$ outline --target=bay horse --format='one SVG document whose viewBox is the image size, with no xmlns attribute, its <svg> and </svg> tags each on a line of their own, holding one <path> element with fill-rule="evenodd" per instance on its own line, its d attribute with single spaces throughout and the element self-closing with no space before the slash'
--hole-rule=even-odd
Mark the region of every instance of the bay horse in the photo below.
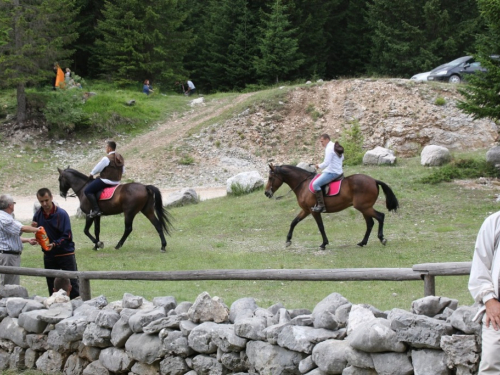
<svg viewBox="0 0 500 375">
<path fill-rule="evenodd" d="M 379 185 L 386 196 L 386 206 L 389 211 L 397 211 L 399 204 L 397 199 L 391 188 L 383 182 L 362 174 L 354 174 L 343 179 L 339 194 L 329 197 L 325 196 L 325 206 L 328 213 L 338 212 L 352 206 L 363 214 L 367 228 L 363 240 L 356 245 L 361 247 L 366 245 L 374 224 L 374 218 L 379 222 L 378 237 L 381 243 L 385 245 L 387 241 L 384 237 L 383 230 L 385 214 L 377 211 L 373 207 L 379 195 Z M 274 193 L 284 183 L 288 185 L 296 195 L 298 204 L 302 210 L 291 223 L 286 240 L 286 246 L 290 246 L 293 232 L 296 225 L 310 214 L 313 216 L 321 233 L 323 242 L 320 247 L 323 251 L 329 242 L 324 229 L 321 213 L 310 211 L 316 203 L 315 195 L 309 191 L 309 184 L 316 174 L 291 165 L 274 166 L 270 164 L 269 178 L 265 190 L 265 194 L 268 198 L 272 198 Z"/>
<path fill-rule="evenodd" d="M 123 235 L 115 247 L 115 249 L 119 249 L 124 243 L 131 232 L 134 218 L 140 211 L 144 214 L 154 226 L 160 237 L 161 241 L 161 252 L 165 252 L 167 244 L 164 234 L 170 234 L 171 226 L 170 215 L 163 206 L 161 191 L 156 187 L 152 185 L 145 185 L 138 183 L 119 184 L 110 200 L 98 200 L 99 206 L 104 215 L 112 215 L 124 213 L 125 219 L 125 230 Z M 69 167 L 63 170 L 58 168 L 59 176 L 59 184 L 60 194 L 63 198 L 67 197 L 68 190 L 71 188 L 80 201 L 80 208 L 87 215 L 91 210 L 90 204 L 84 193 L 85 188 L 92 180 L 86 175 Z M 100 229 L 100 216 L 93 218 L 86 218 L 86 222 L 84 232 L 94 244 L 94 251 L 105 246 L 99 239 Z M 95 239 L 90 233 L 90 229 L 93 223 L 95 223 L 94 229 Z"/>
</svg>

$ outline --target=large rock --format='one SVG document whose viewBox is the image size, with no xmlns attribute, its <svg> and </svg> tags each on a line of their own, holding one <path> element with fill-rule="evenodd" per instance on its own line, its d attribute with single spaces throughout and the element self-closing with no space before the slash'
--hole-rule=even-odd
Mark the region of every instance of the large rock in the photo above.
<svg viewBox="0 0 500 375">
<path fill-rule="evenodd" d="M 175 357 L 167 356 L 160 363 L 160 373 L 163 375 L 184 375 L 189 371 L 189 367 L 187 366 L 186 362 L 183 358 L 179 357 Z"/>
<path fill-rule="evenodd" d="M 240 337 L 235 334 L 235 329 L 234 325 L 228 324 L 220 324 L 217 328 L 212 334 L 212 339 L 214 343 L 221 351 L 226 352 L 239 352 L 245 349 L 247 341 L 245 338 Z"/>
<path fill-rule="evenodd" d="M 398 338 L 395 331 L 392 330 L 389 321 L 382 318 L 377 318 L 359 326 L 351 333 L 349 342 L 353 348 L 365 352 L 374 353 L 390 351 L 395 352 L 405 352 L 406 347 Z"/>
<path fill-rule="evenodd" d="M 71 342 L 75 341 L 82 340 L 84 332 L 88 323 L 84 317 L 80 316 L 74 316 L 69 318 L 68 318 L 61 321 L 55 325 L 55 329 L 60 335 L 64 337 L 65 340 Z"/>
<path fill-rule="evenodd" d="M 138 361 L 147 364 L 152 364 L 160 359 L 164 356 L 164 352 L 162 348 L 162 344 L 158 335 L 151 335 L 145 334 L 135 333 L 128 339 L 125 345 L 126 352 L 130 355 L 129 356 Z"/>
<path fill-rule="evenodd" d="M 500 163 L 500 146 L 494 146 L 487 151 L 486 156 L 486 161 L 494 165 L 499 165 Z M 0 294 L 1 296 L 1 292 L 0 290 Z"/>
<path fill-rule="evenodd" d="M 177 302 L 175 297 L 171 296 L 165 296 L 161 297 L 155 297 L 153 300 L 153 305 L 159 307 L 163 307 L 167 313 L 168 312 L 178 307 Z M 183 307 L 189 306 L 188 308 L 190 307 L 191 303 L 184 302 L 180 308 L 180 310 L 175 312 L 177 313 L 175 314 L 179 314 L 183 312 L 187 312 L 187 309 L 186 311 L 182 311 Z"/>
<path fill-rule="evenodd" d="M 229 310 L 222 300 L 218 297 L 211 298 L 207 292 L 202 292 L 196 299 L 194 303 L 190 308 L 188 312 L 189 319 L 195 323 L 212 321 L 216 323 L 220 323 L 228 321 L 229 317 Z"/>
<path fill-rule="evenodd" d="M 416 348 L 422 348 L 439 349 L 441 337 L 445 335 L 451 335 L 453 331 L 453 327 L 449 324 L 441 320 L 435 319 L 422 315 L 415 315 L 399 309 L 393 309 L 389 314 L 390 326 L 396 333 L 398 340 L 409 343 L 412 346 Z"/>
<path fill-rule="evenodd" d="M 423 349 L 421 350 L 411 350 L 411 356 L 414 369 L 414 375 L 451 375 L 451 370 L 447 367 L 446 360 L 446 354 L 440 350 Z"/>
<path fill-rule="evenodd" d="M 110 374 L 109 370 L 104 367 L 100 362 L 101 361 L 95 361 L 91 363 L 84 370 L 82 375 L 108 375 Z"/>
<path fill-rule="evenodd" d="M 299 363 L 307 356 L 303 354 L 295 352 L 267 343 L 260 341 L 251 341 L 247 343 L 246 352 L 251 370 L 263 374 L 283 375 L 300 374 L 298 370 Z"/>
<path fill-rule="evenodd" d="M 6 370 L 9 368 L 10 356 L 11 354 L 2 350 L 0 350 L 0 371 Z"/>
<path fill-rule="evenodd" d="M 61 372 L 65 363 L 66 356 L 52 350 L 48 350 L 41 355 L 36 362 L 36 368 L 44 373 L 49 374 L 57 374 Z"/>
<path fill-rule="evenodd" d="M 15 347 L 13 352 L 11 354 L 9 360 L 9 368 L 12 370 L 24 370 L 25 368 L 25 356 L 26 350 L 22 348 L 18 347 Z"/>
<path fill-rule="evenodd" d="M 378 374 L 391 375 L 413 375 L 414 373 L 413 367 L 409 358 L 406 353 L 371 353 L 376 373 Z"/>
<path fill-rule="evenodd" d="M 349 311 L 352 305 L 348 300 L 338 293 L 332 293 L 316 305 L 312 312 L 313 324 L 315 328 L 323 328 L 332 330 L 336 330 L 345 326 L 349 315 L 344 313 Z"/>
<path fill-rule="evenodd" d="M 49 347 L 47 343 L 47 339 L 48 339 L 47 335 L 41 334 L 30 334 L 26 335 L 26 342 L 30 349 L 41 352 L 41 351 L 45 351 L 49 349 Z"/>
<path fill-rule="evenodd" d="M 83 344 L 87 346 L 92 346 L 102 348 L 104 348 L 112 346 L 110 339 L 111 339 L 111 330 L 106 328 L 100 327 L 94 323 L 89 323 L 85 329 L 82 339 Z"/>
<path fill-rule="evenodd" d="M 139 362 L 136 362 L 132 367 L 130 373 L 129 371 L 129 375 L 136 375 L 134 374 L 141 375 L 158 375 L 160 371 L 160 365 L 157 363 L 150 365 L 143 364 Z"/>
<path fill-rule="evenodd" d="M 394 164 L 396 162 L 396 158 L 394 155 L 394 151 L 381 147 L 377 146 L 375 149 L 367 151 L 363 158 L 363 164 L 368 165 Z"/>
<path fill-rule="evenodd" d="M 105 328 L 112 329 L 115 324 L 120 318 L 120 313 L 119 315 L 116 311 L 110 310 L 102 310 L 98 312 L 94 323 L 101 327 Z"/>
<path fill-rule="evenodd" d="M 378 375 L 376 371 L 374 369 L 364 368 L 360 368 L 352 365 L 347 367 L 343 370 L 342 375 Z M 305 375 L 309 375 L 311 373 L 309 373 Z M 323 374 L 319 374 L 317 375 L 321 375 Z"/>
<path fill-rule="evenodd" d="M 26 349 L 28 348 L 28 344 L 26 340 L 26 331 L 24 328 L 20 327 L 18 323 L 18 319 L 14 318 L 6 317 L 0 323 L 0 338 L 9 340 L 16 344 L 16 345 Z"/>
<path fill-rule="evenodd" d="M 19 326 L 24 328 L 27 332 L 32 333 L 38 334 L 43 332 L 48 324 L 48 323 L 38 319 L 38 311 L 34 310 L 35 311 L 30 311 L 19 314 L 18 322 Z"/>
<path fill-rule="evenodd" d="M 50 324 L 56 324 L 61 321 L 72 316 L 73 314 L 73 308 L 71 302 L 64 303 L 55 303 L 50 306 L 48 310 L 39 310 L 39 319 L 46 322 Z"/>
<path fill-rule="evenodd" d="M 265 340 L 266 336 L 264 330 L 267 326 L 267 319 L 264 317 L 256 317 L 258 316 L 246 317 L 240 315 L 236 320 L 234 326 L 234 330 L 237 335 L 248 339 L 255 340 Z"/>
<path fill-rule="evenodd" d="M 331 339 L 343 339 L 346 334 L 346 330 L 342 329 L 334 331 L 323 329 L 317 329 L 312 327 L 288 325 L 284 327 L 278 335 L 278 339 L 277 344 L 280 346 L 291 350 L 310 354 L 317 343 Z"/>
<path fill-rule="evenodd" d="M 158 319 L 165 317 L 165 312 L 164 308 L 160 307 L 149 311 L 140 311 L 131 316 L 128 321 L 129 325 L 131 329 L 134 333 L 138 333 L 143 332 L 143 328 L 152 322 Z"/>
<path fill-rule="evenodd" d="M 195 190 L 190 188 L 185 188 L 179 191 L 175 192 L 168 195 L 163 202 L 165 207 L 176 207 L 199 203 L 199 197 Z"/>
<path fill-rule="evenodd" d="M 27 299 L 20 298 L 14 297 L 16 298 L 8 298 L 7 301 L 6 305 L 8 316 L 12 317 L 13 318 L 18 318 L 26 304 L 29 303 Z"/>
<path fill-rule="evenodd" d="M 182 357 L 187 357 L 194 353 L 193 349 L 189 346 L 187 337 L 183 335 L 181 331 L 172 331 L 162 340 L 163 350 L 167 355 L 179 356 Z"/>
<path fill-rule="evenodd" d="M 235 323 L 237 319 L 244 318 L 249 318 L 253 317 L 255 309 L 257 311 L 258 306 L 254 298 L 247 297 L 245 298 L 241 298 L 233 302 L 231 305 L 229 313 L 229 320 L 231 323 Z"/>
<path fill-rule="evenodd" d="M 19 285 L 0 285 L 0 298 L 18 297 L 23 298 L 28 298 L 28 293 L 27 289 Z"/>
<path fill-rule="evenodd" d="M 413 301 L 411 306 L 413 314 L 421 315 L 425 315 L 429 317 L 433 317 L 439 314 L 442 314 L 445 308 L 449 308 L 453 310 L 456 310 L 458 306 L 458 300 L 445 297 L 433 296 L 429 296 Z"/>
<path fill-rule="evenodd" d="M 192 363 L 192 367 L 196 372 L 198 374 L 213 374 L 222 375 L 226 373 L 223 368 L 221 363 L 215 358 L 205 355 L 201 355 L 194 356 Z"/>
<path fill-rule="evenodd" d="M 36 360 L 39 358 L 40 354 L 40 353 L 30 348 L 27 348 L 25 354 L 25 368 L 28 369 L 32 369 L 36 368 Z"/>
<path fill-rule="evenodd" d="M 365 323 L 375 319 L 375 315 L 371 310 L 361 305 L 353 305 L 349 314 L 347 326 L 347 333 L 348 335 L 355 329 L 359 326 Z"/>
<path fill-rule="evenodd" d="M 264 184 L 264 180 L 257 171 L 252 171 L 250 172 L 243 172 L 239 174 L 228 179 L 226 183 L 226 190 L 228 194 L 232 194 L 233 190 L 236 186 L 243 191 L 250 192 L 254 190 L 263 186 Z"/>
<path fill-rule="evenodd" d="M 218 329 L 218 324 L 211 322 L 206 322 L 197 326 L 193 329 L 189 335 L 188 339 L 188 343 L 191 348 L 198 353 L 209 354 L 217 352 L 217 346 L 213 340 L 213 336 L 214 332 Z"/>
<path fill-rule="evenodd" d="M 55 330 L 51 330 L 48 335 L 47 344 L 49 348 L 60 353 L 68 354 L 78 349 L 79 343 L 78 341 L 76 342 L 67 341 L 64 336 L 62 336 Z"/>
<path fill-rule="evenodd" d="M 346 350 L 349 344 L 344 340 L 327 340 L 316 345 L 312 352 L 312 358 L 314 362 L 320 370 L 328 374 L 342 374 L 343 370 L 347 367 L 347 363 Z"/>
<path fill-rule="evenodd" d="M 111 331 L 111 335 L 110 340 L 113 346 L 120 348 L 124 347 L 126 342 L 133 332 L 128 323 L 128 320 L 121 317 L 116 323 L 113 327 Z"/>
<path fill-rule="evenodd" d="M 479 336 L 481 332 L 481 326 L 480 322 L 472 321 L 478 310 L 478 307 L 461 306 L 457 308 L 447 320 L 447 321 L 452 327 L 461 331 L 467 334 L 475 334 Z"/>
<path fill-rule="evenodd" d="M 370 353 L 365 352 L 357 350 L 353 348 L 349 345 L 345 350 L 345 354 L 347 361 L 350 365 L 358 368 L 362 368 L 373 369 L 374 367 L 373 360 Z"/>
<path fill-rule="evenodd" d="M 217 356 L 220 361 L 224 367 L 234 372 L 246 372 L 249 368 L 248 358 L 245 351 L 237 352 L 237 353 L 233 352 L 223 353 Z"/>
<path fill-rule="evenodd" d="M 122 300 L 122 307 L 125 308 L 136 309 L 140 307 L 143 303 L 144 299 L 140 296 L 135 296 L 129 293 L 124 293 Z"/>
<path fill-rule="evenodd" d="M 421 165 L 428 166 L 441 166 L 451 161 L 451 155 L 448 149 L 445 147 L 434 145 L 425 146 L 421 153 Z"/>
<path fill-rule="evenodd" d="M 111 372 L 120 373 L 128 371 L 131 368 L 134 361 L 126 352 L 117 348 L 112 347 L 104 349 L 100 352 L 99 359 L 100 363 Z"/>
<path fill-rule="evenodd" d="M 475 374 L 479 363 L 480 346 L 477 343 L 475 336 L 471 335 L 453 335 L 451 336 L 442 336 L 440 345 L 442 349 L 446 354 L 447 364 L 449 368 L 454 367 L 458 369 L 457 374 Z"/>
<path fill-rule="evenodd" d="M 84 369 L 88 366 L 89 362 L 85 359 L 80 357 L 76 354 L 73 354 L 68 357 L 64 366 L 63 373 L 65 375 L 82 375 Z"/>
</svg>

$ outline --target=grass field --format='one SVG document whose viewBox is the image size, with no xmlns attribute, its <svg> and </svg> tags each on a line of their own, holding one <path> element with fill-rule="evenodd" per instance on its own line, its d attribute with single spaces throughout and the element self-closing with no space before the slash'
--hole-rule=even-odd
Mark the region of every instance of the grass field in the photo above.
<svg viewBox="0 0 500 375">
<path fill-rule="evenodd" d="M 280 269 L 410 267 L 416 263 L 471 261 L 477 232 L 483 220 L 498 207 L 494 190 L 466 189 L 455 183 L 425 185 L 418 182 L 420 178 L 431 173 L 433 169 L 420 166 L 418 158 L 398 160 L 397 166 L 385 167 L 358 166 L 346 168 L 346 174 L 364 173 L 390 184 L 400 202 L 400 210 L 395 214 L 387 214 L 383 192 L 375 208 L 386 213 L 385 235 L 388 240 L 387 246 L 381 245 L 373 232 L 367 247 L 361 248 L 356 246 L 364 234 L 365 224 L 362 214 L 351 208 L 335 214 L 323 214 L 325 226 L 330 243 L 325 252 L 318 249 L 321 238 L 314 221 L 310 216 L 296 227 L 291 248 L 284 248 L 285 238 L 291 221 L 299 211 L 293 194 L 280 201 L 267 199 L 261 190 L 245 196 L 217 198 L 194 205 L 170 209 L 176 229 L 168 240 L 167 254 L 159 253 L 160 241 L 153 228 L 143 216 L 137 216 L 132 233 L 122 249 L 113 249 L 123 232 L 123 216 L 104 217 L 101 226 L 101 238 L 107 246 L 99 252 L 94 252 L 89 241 L 83 234 L 83 220 L 73 219 L 73 228 L 77 251 L 77 262 L 80 270 L 123 270 L 156 271 L 210 269 Z M 354 303 L 369 303 L 383 310 L 396 307 L 408 309 L 412 300 L 423 297 L 423 282 L 401 282 L 332 282 L 230 281 L 154 282 L 118 281 L 91 281 L 93 297 L 103 294 L 111 301 L 121 299 L 125 292 L 143 296 L 148 299 L 158 296 L 171 295 L 179 301 L 192 301 L 203 291 L 222 297 L 228 305 L 240 297 L 254 297 L 260 306 L 266 307 L 281 301 L 287 308 L 312 308 L 329 293 L 338 292 Z M 461 304 L 472 304 L 467 288 L 467 277 L 437 277 L 436 294 L 458 299 Z M 21 266 L 43 268 L 41 251 L 37 248 L 25 247 Z M 28 288 L 29 294 L 47 294 L 44 278 L 22 277 L 22 285 Z M 471 154 L 462 154 L 458 156 L 483 156 L 485 149 Z M 283 194 L 287 191 L 285 186 L 278 191 Z"/>
</svg>

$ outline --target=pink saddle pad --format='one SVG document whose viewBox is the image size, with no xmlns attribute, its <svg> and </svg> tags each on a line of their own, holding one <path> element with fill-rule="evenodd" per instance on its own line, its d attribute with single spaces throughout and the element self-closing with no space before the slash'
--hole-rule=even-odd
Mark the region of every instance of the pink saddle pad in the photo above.
<svg viewBox="0 0 500 375">
<path fill-rule="evenodd" d="M 116 189 L 119 185 L 115 185 L 117 186 L 109 187 L 105 188 L 102 192 L 100 196 L 99 200 L 108 200 L 112 198 Z"/>
<path fill-rule="evenodd" d="M 338 194 L 339 194 L 341 186 L 342 180 L 338 180 L 329 183 L 328 186 L 326 193 L 326 196 L 334 196 Z M 321 175 L 317 174 L 311 181 L 309 185 L 309 188 L 310 192 L 314 193 L 313 184 L 313 182 Z"/>
</svg>

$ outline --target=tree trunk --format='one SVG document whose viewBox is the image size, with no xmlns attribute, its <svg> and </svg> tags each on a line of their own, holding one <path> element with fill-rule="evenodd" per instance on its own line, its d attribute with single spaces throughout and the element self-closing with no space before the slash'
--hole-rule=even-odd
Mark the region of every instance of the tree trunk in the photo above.
<svg viewBox="0 0 500 375">
<path fill-rule="evenodd" d="M 26 97 L 24 83 L 19 83 L 17 86 L 17 121 L 20 126 L 23 127 L 24 123 L 26 120 Z"/>
</svg>

